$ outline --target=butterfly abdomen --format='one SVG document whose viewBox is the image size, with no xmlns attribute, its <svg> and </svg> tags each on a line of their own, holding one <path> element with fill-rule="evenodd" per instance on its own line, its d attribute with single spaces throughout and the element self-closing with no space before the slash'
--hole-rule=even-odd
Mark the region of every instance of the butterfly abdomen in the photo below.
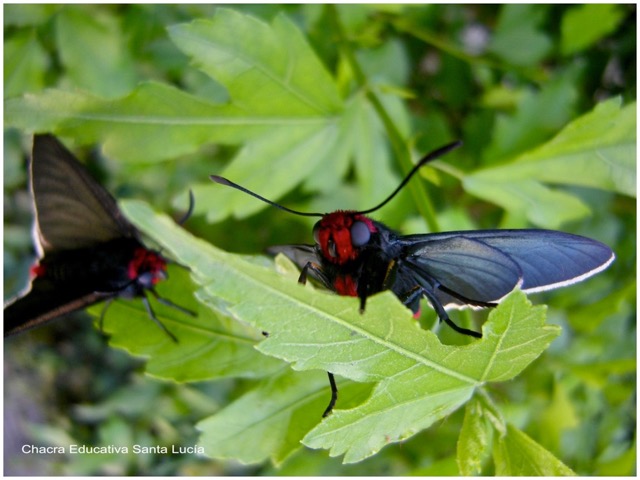
<svg viewBox="0 0 640 480">
<path fill-rule="evenodd" d="M 60 285 L 75 286 L 87 291 L 106 292 L 116 293 L 123 289 L 136 280 L 137 275 L 132 278 L 130 272 L 138 273 L 138 269 L 132 269 L 131 265 L 136 257 L 135 252 L 141 247 L 138 241 L 133 239 L 116 239 L 97 246 L 71 250 L 65 250 L 49 254 L 30 270 L 37 277 L 49 280 Z"/>
</svg>

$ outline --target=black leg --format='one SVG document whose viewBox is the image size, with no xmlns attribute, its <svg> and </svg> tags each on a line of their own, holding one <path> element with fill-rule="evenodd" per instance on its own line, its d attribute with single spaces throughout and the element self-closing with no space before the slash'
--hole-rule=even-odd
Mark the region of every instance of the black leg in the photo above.
<svg viewBox="0 0 640 480">
<path fill-rule="evenodd" d="M 305 285 L 307 280 L 308 272 L 313 272 L 314 278 L 320 282 L 326 288 L 333 291 L 333 286 L 322 270 L 322 268 L 319 264 L 309 261 L 305 265 L 302 269 L 298 281 L 298 283 Z"/>
<path fill-rule="evenodd" d="M 163 325 L 155 315 L 147 297 L 143 295 L 142 300 L 144 305 L 150 318 L 172 339 L 176 343 L 178 343 L 178 339 Z"/>
<path fill-rule="evenodd" d="M 414 315 L 420 311 L 419 301 L 423 294 L 423 288 L 417 284 L 416 286 L 407 292 L 398 297 L 404 305 L 408 307 L 413 311 Z"/>
<path fill-rule="evenodd" d="M 99 329 L 102 334 L 104 334 L 104 327 L 103 329 L 104 322 L 104 318 L 107 310 L 113 300 L 113 296 L 112 298 L 108 298 L 105 302 L 105 304 L 100 316 L 99 323 Z"/>
<path fill-rule="evenodd" d="M 332 287 L 322 270 L 320 265 L 313 262 L 307 262 L 301 271 L 298 281 L 302 285 L 306 284 L 308 272 L 313 272 L 315 277 L 328 288 L 331 289 Z M 329 403 L 323 414 L 323 418 L 327 417 L 332 411 L 337 401 L 338 391 L 333 373 L 327 372 L 330 384 L 331 392 L 331 398 Z"/>
<path fill-rule="evenodd" d="M 482 338 L 482 334 L 478 332 L 464 328 L 460 327 L 453 322 L 447 315 L 444 319 L 441 318 L 445 323 L 451 327 L 451 328 L 459 333 L 477 338 Z"/>
<path fill-rule="evenodd" d="M 359 310 L 360 314 L 363 314 L 365 312 L 365 308 L 366 304 L 367 296 L 364 295 L 360 297 L 360 306 Z"/>
<path fill-rule="evenodd" d="M 160 296 L 156 291 L 152 289 L 148 289 L 147 291 L 151 292 L 154 297 L 161 303 L 167 306 L 171 307 L 191 316 L 196 316 L 198 315 L 194 312 L 181 306 L 174 303 L 167 299 Z"/>
<path fill-rule="evenodd" d="M 323 414 L 323 418 L 327 417 L 332 411 L 337 401 L 338 395 L 338 391 L 335 379 L 332 373 L 327 372 L 330 384 L 331 390 L 331 398 L 329 404 L 325 410 Z"/>
<path fill-rule="evenodd" d="M 477 338 L 482 338 L 482 334 L 478 332 L 457 326 L 449 317 L 444 308 L 431 291 L 425 288 L 422 288 L 422 293 L 425 295 L 436 312 L 440 320 L 443 321 L 453 329 L 459 333 Z"/>
</svg>

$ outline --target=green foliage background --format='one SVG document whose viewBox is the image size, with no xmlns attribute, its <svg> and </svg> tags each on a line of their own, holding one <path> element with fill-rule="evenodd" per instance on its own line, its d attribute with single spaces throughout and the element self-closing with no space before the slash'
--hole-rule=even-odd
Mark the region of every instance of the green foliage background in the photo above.
<svg viewBox="0 0 640 480">
<path fill-rule="evenodd" d="M 191 269 L 192 277 L 176 266 L 159 290 L 165 296 L 199 311 L 197 320 L 157 306 L 158 314 L 182 341 L 176 347 L 146 318 L 140 302 L 117 301 L 106 314 L 108 344 L 83 313 L 5 342 L 5 473 L 60 474 L 171 474 L 372 475 L 540 474 L 631 475 L 635 467 L 635 296 L 636 14 L 634 5 L 450 5 L 408 6 L 240 5 L 228 8 L 199 5 L 5 5 L 4 253 L 5 299 L 22 289 L 33 257 L 25 162 L 33 131 L 57 133 L 117 198 L 143 199 L 159 211 L 180 215 L 190 188 L 196 193 L 196 211 L 183 230 L 139 201 L 123 201 L 124 212 L 156 243 Z M 363 317 L 351 300 L 297 287 L 294 267 L 279 259 L 276 265 L 257 255 L 268 245 L 311 242 L 312 220 L 292 216 L 207 180 L 216 172 L 287 206 L 312 211 L 371 207 L 387 195 L 419 156 L 456 138 L 465 145 L 429 168 L 375 218 L 404 233 L 485 228 L 551 227 L 600 239 L 612 247 L 618 258 L 608 270 L 582 284 L 532 299 L 534 304 L 549 303 L 546 325 L 543 311 L 516 294 L 486 322 L 483 340 L 472 344 L 446 329 L 430 334 L 436 316 L 425 306 L 420 330 L 390 294 L 374 298 Z M 24 456 L 20 445 L 193 445 L 198 441 L 209 455 L 131 455 Z M 328 393 L 324 369 L 338 372 L 341 395 L 335 414 L 319 424 Z M 481 325 L 487 313 L 455 313 L 458 323 Z M 357 332 L 358 344 L 342 345 Z M 310 339 L 324 347 L 309 352 Z M 394 413 L 392 399 L 404 407 Z"/>
</svg>

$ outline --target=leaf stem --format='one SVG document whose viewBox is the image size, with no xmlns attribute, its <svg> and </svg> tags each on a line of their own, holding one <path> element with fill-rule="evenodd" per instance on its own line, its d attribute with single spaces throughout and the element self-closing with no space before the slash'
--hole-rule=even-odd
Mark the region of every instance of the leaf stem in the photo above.
<svg viewBox="0 0 640 480">
<path fill-rule="evenodd" d="M 476 393 L 478 399 L 483 405 L 486 418 L 490 421 L 494 429 L 502 435 L 505 435 L 507 426 L 506 422 L 499 409 L 495 404 L 493 400 L 485 388 L 477 388 Z"/>
<path fill-rule="evenodd" d="M 341 51 L 351 68 L 357 83 L 365 93 L 385 127 L 394 152 L 403 170 L 408 173 L 414 165 L 408 142 L 404 139 L 374 90 L 369 83 L 355 56 L 339 18 L 339 13 L 336 6 L 332 4 L 327 6 L 330 18 L 334 25 Z M 423 184 L 418 182 L 410 182 L 408 186 L 420 213 L 425 220 L 430 231 L 437 232 L 439 228 L 433 205 Z"/>
</svg>

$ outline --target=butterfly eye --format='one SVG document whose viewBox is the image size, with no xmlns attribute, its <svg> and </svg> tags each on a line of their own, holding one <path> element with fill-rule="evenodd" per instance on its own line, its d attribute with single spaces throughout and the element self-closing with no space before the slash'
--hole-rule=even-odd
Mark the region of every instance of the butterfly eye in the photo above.
<svg viewBox="0 0 640 480">
<path fill-rule="evenodd" d="M 351 240 L 352 246 L 358 247 L 362 246 L 368 243 L 370 239 L 371 233 L 368 227 L 364 222 L 360 221 L 355 221 L 350 229 Z"/>
<path fill-rule="evenodd" d="M 320 222 L 318 222 L 314 225 L 313 230 L 313 237 L 316 243 L 317 244 L 321 243 L 320 242 L 319 236 Z"/>
<path fill-rule="evenodd" d="M 145 272 L 138 276 L 136 280 L 138 284 L 144 288 L 148 289 L 153 287 L 157 281 L 155 275 L 151 272 Z"/>
</svg>

